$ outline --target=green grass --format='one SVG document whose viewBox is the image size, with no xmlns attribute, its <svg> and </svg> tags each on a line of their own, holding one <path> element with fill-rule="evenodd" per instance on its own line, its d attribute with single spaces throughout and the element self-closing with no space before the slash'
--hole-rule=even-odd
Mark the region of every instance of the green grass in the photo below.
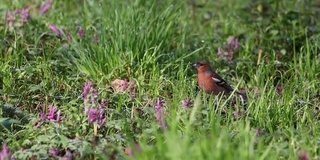
<svg viewBox="0 0 320 160">
<path fill-rule="evenodd" d="M 22 2 L 5 0 L 0 2 L 1 18 L 7 13 L 29 7 L 31 19 L 21 25 L 19 15 L 16 15 L 15 26 L 6 27 L 5 18 L 0 23 L 0 79 L 0 143 L 6 143 L 13 156 L 17 159 L 56 159 L 71 156 L 76 159 L 132 159 L 124 151 L 129 148 L 133 150 L 135 159 L 302 159 L 302 154 L 307 154 L 310 159 L 320 159 L 320 90 L 320 37 L 318 17 L 320 13 L 319 3 L 315 1 L 282 0 L 261 0 L 255 1 L 219 0 L 215 1 L 203 0 L 175 1 L 171 0 L 159 1 L 124 1 L 54 1 L 52 8 L 44 15 L 38 14 L 41 2 L 29 1 Z M 245 88 L 249 101 L 247 111 L 237 119 L 232 116 L 236 110 L 244 109 L 240 103 L 232 104 L 232 97 L 219 99 L 196 89 L 197 82 L 196 71 L 191 65 L 198 61 L 207 61 L 226 80 L 236 89 Z M 84 84 L 91 80 L 100 94 L 94 96 L 96 103 L 92 105 L 90 98 L 88 107 L 98 108 L 103 99 L 109 102 L 103 116 L 108 118 L 102 126 L 97 123 L 89 124 L 82 95 Z M 232 61 L 216 55 L 220 46 L 227 51 L 226 43 L 233 37 L 238 37 L 240 47 L 234 53 Z M 135 83 L 136 91 L 134 96 L 130 95 L 130 88 L 123 92 L 113 88 L 111 84 L 117 78 Z M 47 119 L 41 120 L 40 113 L 49 113 L 49 105 L 54 105 L 56 109 L 61 111 L 61 119 L 58 123 Z M 166 125 L 165 129 L 157 123 L 157 113 L 155 109 L 158 97 L 162 102 L 162 119 Z M 51 31 L 49 27 L 53 23 L 64 33 L 61 37 Z M 189 99 L 195 103 L 189 109 L 183 109 L 181 101 Z M 78 32 L 81 27 L 87 37 L 79 37 Z M 141 149 L 134 149 L 135 144 L 139 144 Z M 53 150 L 58 151 L 56 155 L 50 154 Z M 96 36 L 98 43 L 94 42 Z M 37 127 L 40 121 L 42 125 Z"/>
</svg>

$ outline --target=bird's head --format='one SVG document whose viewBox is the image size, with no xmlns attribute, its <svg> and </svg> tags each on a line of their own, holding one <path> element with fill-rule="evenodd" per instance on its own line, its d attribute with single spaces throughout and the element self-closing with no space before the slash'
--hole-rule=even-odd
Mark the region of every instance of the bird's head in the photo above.
<svg viewBox="0 0 320 160">
<path fill-rule="evenodd" d="M 209 64 L 205 62 L 198 62 L 193 65 L 196 69 L 197 67 L 198 72 L 202 72 L 211 71 L 211 68 Z"/>
</svg>

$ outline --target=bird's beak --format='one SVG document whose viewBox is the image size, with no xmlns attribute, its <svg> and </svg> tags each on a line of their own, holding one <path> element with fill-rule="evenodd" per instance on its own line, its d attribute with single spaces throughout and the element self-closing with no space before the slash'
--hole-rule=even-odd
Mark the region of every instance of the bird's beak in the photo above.
<svg viewBox="0 0 320 160">
<path fill-rule="evenodd" d="M 198 66 L 196 62 L 194 65 L 193 63 L 193 67 L 198 68 L 196 67 Z"/>
</svg>

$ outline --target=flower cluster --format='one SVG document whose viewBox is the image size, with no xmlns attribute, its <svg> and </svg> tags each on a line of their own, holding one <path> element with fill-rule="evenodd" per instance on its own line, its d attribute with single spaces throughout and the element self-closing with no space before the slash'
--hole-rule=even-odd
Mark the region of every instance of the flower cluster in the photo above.
<svg viewBox="0 0 320 160">
<path fill-rule="evenodd" d="M 29 21 L 31 18 L 30 13 L 30 9 L 29 7 L 27 8 L 22 8 L 21 10 L 17 10 L 14 12 L 10 11 L 5 15 L 6 25 L 8 27 L 14 27 L 16 23 L 16 16 L 17 14 L 20 19 L 20 23 L 17 25 L 21 26 L 25 23 Z M 40 8 L 39 13 L 42 15 L 49 11 L 51 9 L 53 2 L 53 0 L 49 0 L 51 1 L 42 4 Z"/>
<path fill-rule="evenodd" d="M 49 149 L 48 152 L 48 154 L 55 158 L 62 158 L 62 160 L 70 160 L 74 159 L 74 157 L 70 150 L 58 149 Z M 62 157 L 63 155 L 63 159 Z"/>
<path fill-rule="evenodd" d="M 190 108 L 193 104 L 194 102 L 193 101 L 189 99 L 186 99 L 180 102 L 182 102 L 182 108 L 187 109 L 185 108 Z"/>
<path fill-rule="evenodd" d="M 44 112 L 43 111 L 40 115 L 40 120 L 37 124 L 36 126 L 39 128 L 40 127 L 45 123 L 46 123 L 46 119 L 47 119 L 52 122 L 59 123 L 60 123 L 61 119 L 61 110 L 57 110 L 53 105 L 49 105 L 49 111 L 48 115 Z"/>
<path fill-rule="evenodd" d="M 7 160 L 11 159 L 12 154 L 10 150 L 8 148 L 6 143 L 3 143 L 2 147 L 2 151 L 0 153 L 0 160 Z"/>
<path fill-rule="evenodd" d="M 20 19 L 20 23 L 17 25 L 21 26 L 26 22 L 28 22 L 29 21 L 31 17 L 30 16 L 30 10 L 29 8 L 25 8 L 27 9 L 16 10 L 14 13 L 9 11 L 5 16 L 6 24 L 7 27 L 14 27 L 16 23 L 16 18 L 17 18 L 16 16 L 17 14 Z"/>
<path fill-rule="evenodd" d="M 64 35 L 62 33 L 57 26 L 51 24 L 49 27 L 50 27 L 51 31 L 61 37 Z"/>
<path fill-rule="evenodd" d="M 88 115 L 89 116 L 88 121 L 89 119 L 89 124 L 92 125 L 96 122 L 101 126 L 103 126 L 105 123 L 107 119 L 107 117 L 105 114 L 108 103 L 106 100 L 102 100 L 101 104 L 99 105 L 97 105 L 97 103 L 95 99 L 99 94 L 97 90 L 93 87 L 93 83 L 89 81 L 89 82 L 86 83 L 83 89 L 83 91 L 82 96 L 84 100 L 84 104 L 85 108 L 84 113 Z M 91 101 L 91 103 L 88 102 Z"/>
<path fill-rule="evenodd" d="M 48 12 L 51 8 L 53 4 L 54 0 L 50 0 L 49 2 L 42 3 L 40 8 L 39 13 L 42 15 Z"/>
<path fill-rule="evenodd" d="M 82 96 L 84 100 L 85 109 L 84 113 L 87 114 L 88 114 L 89 109 L 88 111 L 89 100 L 91 100 L 91 105 L 95 105 L 96 103 L 95 99 L 99 94 L 99 93 L 93 86 L 93 84 L 90 80 L 88 83 L 87 81 L 84 87 L 83 86 L 83 91 Z"/>
<path fill-rule="evenodd" d="M 157 117 L 157 122 L 160 127 L 166 129 L 167 127 L 167 125 L 165 121 L 164 113 L 162 108 L 166 105 L 165 104 L 164 102 L 159 99 L 161 98 L 157 98 L 157 101 L 155 107 L 154 107 L 156 111 Z"/>
<path fill-rule="evenodd" d="M 26 8 L 24 8 L 20 10 L 16 10 L 15 12 L 11 11 L 7 12 L 7 14 L 5 14 L 6 26 L 9 27 L 13 27 L 17 25 L 20 26 L 27 22 L 31 19 L 30 12 L 30 7 Z M 44 15 L 45 14 L 52 8 L 54 1 L 55 0 L 50 0 L 47 2 L 43 2 L 40 7 L 39 12 L 40 15 Z M 49 27 L 52 32 L 56 34 L 60 37 L 63 37 L 63 34 L 59 27 L 53 24 L 50 24 Z M 84 31 L 81 27 L 78 32 L 80 38 L 85 38 L 86 36 Z M 99 40 L 97 35 L 94 35 L 93 40 L 94 43 L 98 43 Z M 18 18 L 20 19 L 20 23 L 18 24 L 16 23 L 16 19 Z M 67 37 L 70 39 L 71 39 L 71 37 Z"/>
<path fill-rule="evenodd" d="M 131 82 L 123 80 L 117 79 L 115 80 L 111 83 L 111 86 L 116 90 L 114 91 L 120 92 L 124 92 L 128 91 L 132 99 L 133 98 L 134 98 L 137 91 L 137 87 L 135 83 L 136 82 Z"/>
<path fill-rule="evenodd" d="M 80 35 L 78 36 L 82 38 L 86 37 L 86 36 L 82 28 L 80 28 L 78 34 Z"/>
<path fill-rule="evenodd" d="M 20 16 L 20 22 L 22 26 L 24 23 L 29 21 L 30 19 L 30 10 L 28 7 L 27 9 L 17 10 L 15 13 Z"/>
<path fill-rule="evenodd" d="M 225 55 L 230 63 L 233 59 L 234 50 L 235 51 L 239 48 L 239 44 L 238 39 L 237 37 L 232 37 L 228 42 L 227 40 L 227 45 L 226 50 L 228 51 L 226 51 L 220 47 L 219 46 L 217 56 L 220 57 L 224 57 L 225 57 Z"/>
</svg>

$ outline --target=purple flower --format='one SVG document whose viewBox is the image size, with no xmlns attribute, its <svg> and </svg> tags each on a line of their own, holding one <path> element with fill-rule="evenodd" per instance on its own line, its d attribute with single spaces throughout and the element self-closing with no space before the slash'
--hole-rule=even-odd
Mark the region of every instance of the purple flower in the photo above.
<svg viewBox="0 0 320 160">
<path fill-rule="evenodd" d="M 228 49 L 228 53 L 227 58 L 229 62 L 231 62 L 233 58 L 234 51 L 238 49 L 239 47 L 238 38 L 234 37 L 230 39 L 227 43 Z"/>
<path fill-rule="evenodd" d="M 237 37 L 234 37 L 232 38 L 228 41 L 227 42 L 227 46 L 226 48 L 228 52 L 227 53 L 228 54 L 225 54 L 226 52 L 220 47 L 219 46 L 217 56 L 220 57 L 225 57 L 225 55 L 230 63 L 233 59 L 234 51 L 238 49 L 239 48 L 239 44 L 238 39 Z"/>
<path fill-rule="evenodd" d="M 277 88 L 277 92 L 279 95 L 283 95 L 284 92 L 282 86 L 278 86 Z"/>
<path fill-rule="evenodd" d="M 39 13 L 42 15 L 44 14 L 51 9 L 52 5 L 54 1 L 55 0 L 50 0 L 49 2 L 43 3 L 41 5 Z"/>
<path fill-rule="evenodd" d="M 36 126 L 38 128 L 40 128 L 43 123 L 42 122 L 38 122 Z"/>
<path fill-rule="evenodd" d="M 58 110 L 56 120 L 54 120 L 58 123 L 59 123 L 61 119 L 60 120 L 61 110 Z"/>
<path fill-rule="evenodd" d="M 237 37 L 234 37 L 230 39 L 227 43 L 228 48 L 233 50 L 234 51 L 238 49 L 239 48 L 239 44 L 238 39 Z"/>
<path fill-rule="evenodd" d="M 262 128 L 261 130 L 260 128 L 256 130 L 256 136 L 259 137 L 260 137 L 262 133 Z"/>
<path fill-rule="evenodd" d="M 53 105 L 49 105 L 49 112 L 48 116 L 47 116 L 49 120 L 54 119 L 55 115 L 55 109 Z"/>
<path fill-rule="evenodd" d="M 47 118 L 51 121 L 59 123 L 60 122 L 60 118 L 61 110 L 58 110 L 56 113 L 56 110 L 54 106 L 53 105 L 49 105 L 49 115 L 48 113 Z"/>
<path fill-rule="evenodd" d="M 43 111 L 40 115 L 40 120 L 44 121 L 46 117 L 46 115 Z"/>
<path fill-rule="evenodd" d="M 135 97 L 135 95 L 137 91 L 137 87 L 135 83 L 136 82 L 129 82 L 124 80 L 118 79 L 117 79 L 112 82 L 111 81 L 111 85 L 116 91 L 120 92 L 124 92 L 129 89 L 129 93 L 131 97 L 131 98 Z"/>
<path fill-rule="evenodd" d="M 99 94 L 97 90 L 93 87 L 93 84 L 90 80 L 88 83 L 87 81 L 84 87 L 83 86 L 83 91 L 82 96 L 84 100 L 85 109 L 84 113 L 87 114 L 88 112 L 88 103 L 90 97 L 91 100 L 91 104 L 94 105 L 96 104 L 95 97 L 95 96 Z"/>
<path fill-rule="evenodd" d="M 73 160 L 74 158 L 72 153 L 68 150 L 67 150 L 64 158 L 61 159 L 64 160 Z"/>
<path fill-rule="evenodd" d="M 61 153 L 62 152 L 58 149 L 50 149 L 49 151 L 48 149 L 48 154 L 49 154 L 55 157 L 59 156 Z"/>
<path fill-rule="evenodd" d="M 43 112 L 40 114 L 40 120 L 37 124 L 36 127 L 39 128 L 40 128 L 43 123 L 45 122 L 46 118 L 47 115 Z"/>
<path fill-rule="evenodd" d="M 99 113 L 98 114 L 97 109 L 94 108 L 90 108 L 89 111 L 89 124 L 92 125 L 94 121 L 96 121 L 98 119 Z"/>
<path fill-rule="evenodd" d="M 2 151 L 0 153 L 0 160 L 7 160 L 11 159 L 11 155 L 12 155 L 11 151 L 7 148 L 7 144 L 5 143 L 3 143 L 2 147 Z"/>
<path fill-rule="evenodd" d="M 309 160 L 309 156 L 307 152 L 304 152 L 300 157 L 299 156 L 300 160 Z"/>
<path fill-rule="evenodd" d="M 62 37 L 63 35 L 61 31 L 59 30 L 57 26 L 51 24 L 50 27 L 50 28 L 52 31 L 53 32 L 57 34 L 58 36 Z"/>
<path fill-rule="evenodd" d="M 108 118 L 104 115 L 105 111 L 105 110 L 100 108 L 100 110 L 98 122 L 100 126 L 103 126 L 105 123 L 107 119 Z"/>
<path fill-rule="evenodd" d="M 79 37 L 84 38 L 86 36 L 82 28 L 80 28 L 78 33 L 79 35 Z"/>
<path fill-rule="evenodd" d="M 126 91 L 128 87 L 129 87 L 131 83 L 126 81 L 125 80 L 122 86 L 122 91 Z"/>
<path fill-rule="evenodd" d="M 136 93 L 136 87 L 135 82 L 130 82 L 124 81 L 123 85 L 122 86 L 122 90 L 123 92 L 127 90 L 129 88 L 130 88 L 129 93 L 132 99 L 135 95 Z"/>
<path fill-rule="evenodd" d="M 56 111 L 55 107 L 53 105 L 49 105 L 49 111 L 48 116 L 46 113 L 42 112 L 40 115 L 40 120 L 37 124 L 36 127 L 39 128 L 46 122 L 46 118 L 51 121 L 56 123 L 60 123 L 61 119 L 60 117 L 61 113 L 61 110 Z"/>
<path fill-rule="evenodd" d="M 220 47 L 219 46 L 217 56 L 220 57 L 224 57 L 224 55 L 225 51 Z"/>
<path fill-rule="evenodd" d="M 155 108 L 157 115 L 157 121 L 158 125 L 162 128 L 167 128 L 167 125 L 164 119 L 164 114 L 162 108 L 164 105 L 164 103 L 160 101 L 160 98 L 157 98 L 157 102 L 155 106 Z"/>
<path fill-rule="evenodd" d="M 95 88 L 94 90 L 93 84 L 90 80 L 89 82 L 86 82 L 85 86 L 84 86 L 82 95 L 84 99 L 93 94 L 93 95 L 97 95 L 99 94 L 97 90 Z"/>
<path fill-rule="evenodd" d="M 105 113 L 105 109 L 99 108 L 90 108 L 89 111 L 89 124 L 91 125 L 96 121 L 98 122 L 100 126 L 103 126 L 105 122 L 107 119 L 107 117 L 103 114 Z"/>
<path fill-rule="evenodd" d="M 14 26 L 15 22 L 15 18 L 16 19 L 14 15 L 10 12 L 7 12 L 7 15 L 5 15 L 6 19 L 6 25 L 7 27 L 12 26 Z"/>
<path fill-rule="evenodd" d="M 107 118 L 105 115 L 105 107 L 108 106 L 108 102 L 107 101 L 103 99 L 99 107 L 97 108 L 92 108 L 95 106 L 96 106 L 95 96 L 96 96 L 99 94 L 97 90 L 93 87 L 93 83 L 90 81 L 88 81 L 83 88 L 82 96 L 84 99 L 85 110 L 84 111 L 85 114 L 89 115 L 88 121 L 89 119 L 89 124 L 91 125 L 95 122 L 99 122 L 97 123 L 101 126 L 103 126 L 107 119 Z M 88 105 L 89 98 L 91 98 L 91 101 L 92 107 L 90 107 Z"/>
<path fill-rule="evenodd" d="M 182 108 L 187 109 L 185 108 L 189 108 L 193 105 L 193 101 L 189 99 L 185 99 L 187 100 L 183 100 L 182 103 Z"/>
<path fill-rule="evenodd" d="M 309 160 L 309 156 L 308 152 L 304 151 L 300 148 L 299 147 L 298 152 L 299 160 Z"/>
<path fill-rule="evenodd" d="M 25 21 L 26 22 L 30 20 L 30 9 L 28 8 L 26 9 L 22 9 L 21 11 L 17 10 L 18 11 L 14 12 L 20 16 L 21 23 L 22 25 Z"/>
<path fill-rule="evenodd" d="M 103 99 L 101 102 L 101 103 L 100 107 L 103 108 L 108 107 L 109 106 L 109 102 L 107 100 Z"/>
</svg>

